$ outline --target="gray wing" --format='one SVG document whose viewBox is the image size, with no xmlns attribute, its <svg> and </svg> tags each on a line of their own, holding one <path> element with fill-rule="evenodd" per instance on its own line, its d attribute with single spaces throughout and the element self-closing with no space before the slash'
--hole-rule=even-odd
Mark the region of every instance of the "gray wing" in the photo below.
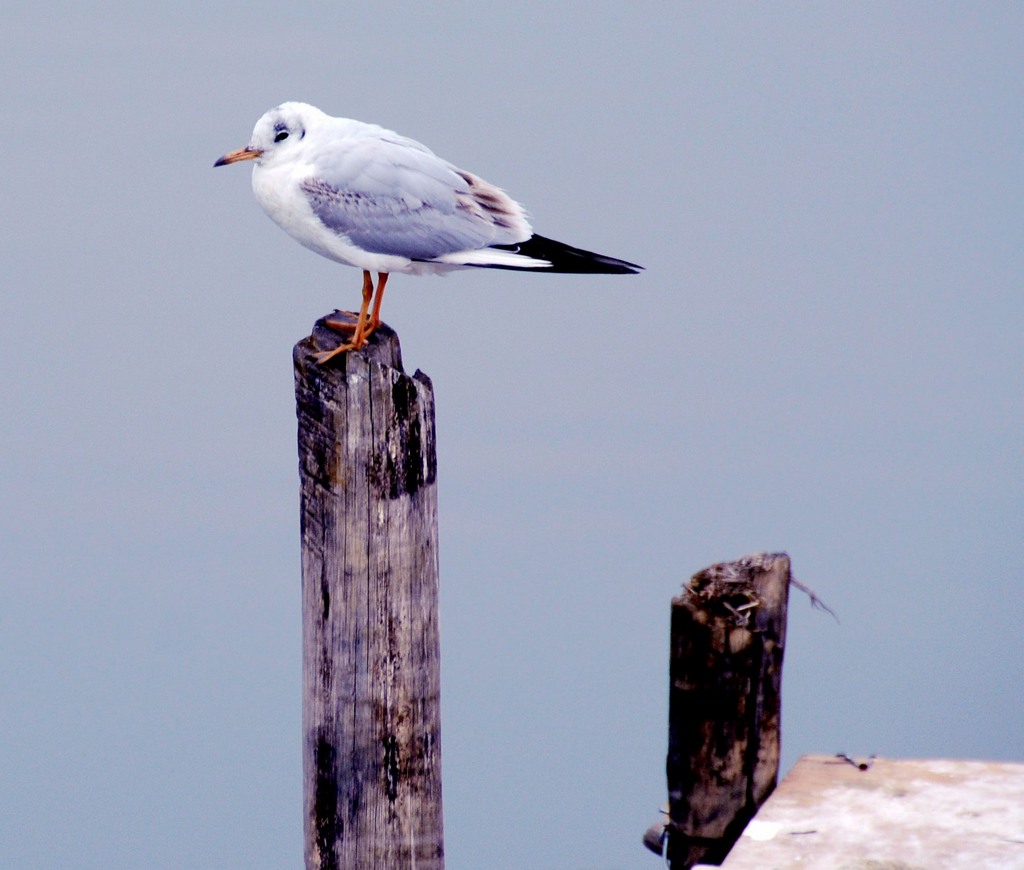
<svg viewBox="0 0 1024 870">
<path fill-rule="evenodd" d="M 520 206 L 501 191 L 469 173 L 458 170 L 416 142 L 392 134 L 363 139 L 341 153 L 301 184 L 312 210 L 324 225 L 369 252 L 426 260 L 447 254 L 522 241 L 532 233 Z"/>
</svg>

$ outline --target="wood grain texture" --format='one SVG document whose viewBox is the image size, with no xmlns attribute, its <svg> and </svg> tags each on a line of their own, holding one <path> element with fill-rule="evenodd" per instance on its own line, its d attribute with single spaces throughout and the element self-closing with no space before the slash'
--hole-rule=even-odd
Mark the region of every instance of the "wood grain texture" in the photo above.
<svg viewBox="0 0 1024 870">
<path fill-rule="evenodd" d="M 340 337 L 318 322 L 311 336 L 297 344 L 294 351 L 301 503 L 303 628 L 303 746 L 306 867 L 315 870 L 358 868 L 441 870 L 444 862 L 441 782 L 436 461 L 433 390 L 424 374 L 405 375 L 397 335 L 382 325 L 362 350 L 343 354 L 324 367 L 316 364 L 310 354 L 336 346 Z"/>
<path fill-rule="evenodd" d="M 791 565 L 787 555 L 766 553 L 712 566 L 694 575 L 672 604 L 670 675 L 668 779 L 669 791 L 669 860 L 679 870 L 697 862 L 718 863 L 777 783 L 780 745 L 780 695 Z"/>
</svg>

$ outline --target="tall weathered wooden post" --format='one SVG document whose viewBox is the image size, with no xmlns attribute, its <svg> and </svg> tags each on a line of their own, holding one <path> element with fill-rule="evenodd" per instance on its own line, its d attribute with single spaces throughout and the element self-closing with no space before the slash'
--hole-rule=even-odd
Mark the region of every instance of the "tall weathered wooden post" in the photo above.
<svg viewBox="0 0 1024 870">
<path fill-rule="evenodd" d="M 430 380 L 420 372 L 410 377 L 403 371 L 397 334 L 382 325 L 361 351 L 345 353 L 325 366 L 317 365 L 311 354 L 335 346 L 340 338 L 318 322 L 311 336 L 295 345 L 294 356 L 301 489 L 305 863 L 310 870 L 357 868 L 443 870 L 439 673 L 438 560 L 434 399 Z"/>
</svg>

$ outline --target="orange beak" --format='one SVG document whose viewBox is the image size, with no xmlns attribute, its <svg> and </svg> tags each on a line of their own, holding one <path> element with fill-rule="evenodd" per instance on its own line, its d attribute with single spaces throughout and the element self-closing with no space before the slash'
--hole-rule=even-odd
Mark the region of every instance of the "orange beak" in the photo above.
<svg viewBox="0 0 1024 870">
<path fill-rule="evenodd" d="M 215 162 L 214 167 L 226 165 L 247 160 L 253 160 L 259 158 L 263 152 L 258 149 L 254 149 L 247 146 L 246 147 L 230 152 L 222 156 Z"/>
</svg>

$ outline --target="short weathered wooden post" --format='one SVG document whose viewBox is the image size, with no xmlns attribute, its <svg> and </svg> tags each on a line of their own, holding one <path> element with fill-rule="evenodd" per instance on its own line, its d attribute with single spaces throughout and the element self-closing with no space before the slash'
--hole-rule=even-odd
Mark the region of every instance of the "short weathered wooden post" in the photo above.
<svg viewBox="0 0 1024 870">
<path fill-rule="evenodd" d="M 442 870 L 444 861 L 441 789 L 437 519 L 434 402 L 431 381 L 421 373 L 410 376 L 403 372 L 398 337 L 387 326 L 380 327 L 361 351 L 345 353 L 323 367 L 310 354 L 336 346 L 339 336 L 318 322 L 311 336 L 295 345 L 294 355 L 301 490 L 305 863 L 312 870 L 355 868 Z"/>
<path fill-rule="evenodd" d="M 777 784 L 780 744 L 780 696 L 791 562 L 785 553 L 763 553 L 715 565 L 695 574 L 672 604 L 670 666 L 668 778 L 669 808 L 667 855 L 673 870 L 684 870 L 696 863 L 720 863 L 759 807 Z"/>
</svg>

